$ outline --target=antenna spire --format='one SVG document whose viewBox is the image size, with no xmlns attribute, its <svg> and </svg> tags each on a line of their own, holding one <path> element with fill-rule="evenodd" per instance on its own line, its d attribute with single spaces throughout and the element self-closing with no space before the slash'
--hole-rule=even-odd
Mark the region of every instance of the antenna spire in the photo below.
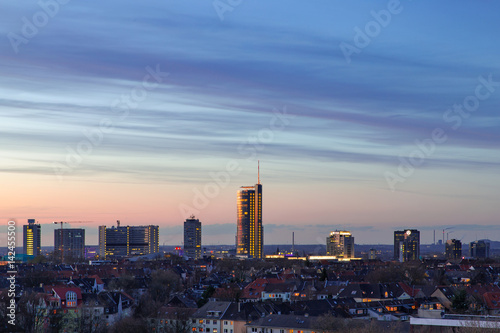
<svg viewBox="0 0 500 333">
<path fill-rule="evenodd" d="M 260 184 L 260 160 L 258 160 L 258 184 Z"/>
</svg>

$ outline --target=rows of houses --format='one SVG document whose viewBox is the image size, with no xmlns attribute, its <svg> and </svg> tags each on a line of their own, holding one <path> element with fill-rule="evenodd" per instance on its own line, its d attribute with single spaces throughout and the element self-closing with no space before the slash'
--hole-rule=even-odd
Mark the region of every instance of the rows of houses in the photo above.
<svg viewBox="0 0 500 333">
<path fill-rule="evenodd" d="M 148 314 L 147 324 L 151 331 L 162 332 L 257 333 L 300 333 L 321 331 L 321 323 L 333 319 L 354 319 L 381 322 L 408 322 L 412 318 L 439 320 L 457 312 L 456 298 L 459 293 L 463 294 L 462 313 L 495 316 L 500 315 L 500 290 L 498 286 L 500 271 L 499 264 L 455 263 L 437 262 L 419 264 L 425 267 L 420 284 L 411 284 L 407 282 L 373 283 L 367 282 L 370 272 L 389 269 L 391 264 L 378 261 L 339 263 L 320 262 L 311 267 L 295 266 L 286 268 L 279 265 L 253 265 L 236 261 L 234 267 L 223 269 L 211 260 L 191 262 L 168 261 L 117 263 L 94 266 L 87 265 L 69 266 L 27 265 L 20 268 L 19 290 L 18 299 L 25 294 L 35 295 L 28 302 L 29 311 L 36 322 L 34 326 L 40 332 L 57 326 L 68 332 L 75 331 L 82 325 L 109 327 L 123 318 L 131 316 L 138 306 L 140 299 L 150 288 L 152 273 L 156 271 L 170 271 L 183 285 L 152 313 Z M 48 273 L 52 274 L 53 283 L 29 287 L 23 286 L 31 277 Z M 133 277 L 127 289 L 115 283 L 125 276 Z M 241 274 L 236 265 L 249 267 Z M 6 297 L 5 292 L 0 291 L 0 303 Z M 446 283 L 432 284 L 439 278 Z"/>
</svg>

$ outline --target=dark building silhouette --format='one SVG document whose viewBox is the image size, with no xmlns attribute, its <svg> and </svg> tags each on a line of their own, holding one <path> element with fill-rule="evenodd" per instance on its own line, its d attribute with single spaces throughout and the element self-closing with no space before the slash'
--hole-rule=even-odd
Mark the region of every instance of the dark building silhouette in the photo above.
<svg viewBox="0 0 500 333">
<path fill-rule="evenodd" d="M 446 241 L 445 250 L 445 257 L 448 259 L 458 259 L 462 258 L 462 244 L 460 240 L 452 239 Z"/>
<path fill-rule="evenodd" d="M 184 253 L 187 257 L 196 259 L 201 258 L 202 254 L 201 242 L 202 236 L 201 222 L 193 215 L 188 219 L 184 222 Z"/>
<path fill-rule="evenodd" d="M 84 258 L 85 242 L 85 229 L 79 228 L 71 228 L 67 229 L 54 229 L 54 252 L 59 256 L 61 256 L 61 250 L 63 254 L 64 260 L 69 259 L 79 259 Z"/>
<path fill-rule="evenodd" d="M 479 240 L 477 241 L 471 242 L 469 245 L 470 256 L 474 258 L 489 258 L 490 248 L 490 243 L 484 240 Z"/>
<path fill-rule="evenodd" d="M 394 259 L 403 262 L 415 260 L 418 260 L 420 256 L 420 231 L 413 229 L 407 229 L 402 231 L 394 231 Z"/>
</svg>

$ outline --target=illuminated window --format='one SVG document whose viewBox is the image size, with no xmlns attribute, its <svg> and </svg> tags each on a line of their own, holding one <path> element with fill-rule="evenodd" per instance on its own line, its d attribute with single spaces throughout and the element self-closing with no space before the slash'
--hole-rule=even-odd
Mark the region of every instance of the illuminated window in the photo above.
<svg viewBox="0 0 500 333">
<path fill-rule="evenodd" d="M 77 303 L 77 296 L 76 292 L 70 291 L 69 290 L 66 294 L 67 307 L 76 307 Z"/>
</svg>

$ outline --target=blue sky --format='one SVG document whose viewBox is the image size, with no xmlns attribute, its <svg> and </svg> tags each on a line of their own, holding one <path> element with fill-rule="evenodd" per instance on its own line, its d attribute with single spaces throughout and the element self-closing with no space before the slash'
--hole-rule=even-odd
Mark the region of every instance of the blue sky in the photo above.
<svg viewBox="0 0 500 333">
<path fill-rule="evenodd" d="M 457 224 L 452 236 L 468 241 L 485 237 L 500 240 L 498 197 L 500 193 L 499 156 L 500 47 L 495 37 L 500 28 L 498 2 L 446 1 L 349 1 L 233 1 L 234 7 L 222 1 L 83 2 L 25 1 L 0 1 L 5 14 L 0 26 L 0 110 L 1 131 L 0 178 L 4 186 L 0 216 L 3 220 L 35 218 L 46 224 L 54 220 L 90 220 L 88 238 L 93 243 L 98 224 L 111 225 L 117 218 L 128 224 L 158 223 L 164 243 L 178 244 L 182 241 L 180 225 L 190 210 L 205 224 L 204 243 L 229 244 L 234 242 L 236 214 L 236 192 L 239 186 L 255 184 L 257 160 L 261 160 L 261 177 L 265 192 L 264 211 L 265 242 L 289 243 L 292 230 L 300 231 L 299 243 L 321 243 L 332 229 L 351 229 L 358 243 L 391 243 L 393 230 L 408 227 L 421 229 L 423 242 L 432 242 L 433 230 Z M 238 168 L 223 185 L 218 186 L 211 175 L 227 172 L 227 163 L 236 163 Z M 196 193 L 210 190 L 211 183 L 217 185 L 203 203 L 196 205 Z M 415 142 L 430 142 L 436 128 L 441 135 L 425 152 Z M 358 48 L 348 62 L 340 44 Z M 366 44 L 356 44 L 358 30 L 364 31 Z M 221 18 L 214 4 L 229 6 Z M 392 12 L 382 25 L 375 20 Z M 49 230 L 43 243 L 53 244 Z M 404 163 L 410 163 L 411 170 L 404 169 Z M 454 104 L 463 110 L 453 112 Z"/>
</svg>

